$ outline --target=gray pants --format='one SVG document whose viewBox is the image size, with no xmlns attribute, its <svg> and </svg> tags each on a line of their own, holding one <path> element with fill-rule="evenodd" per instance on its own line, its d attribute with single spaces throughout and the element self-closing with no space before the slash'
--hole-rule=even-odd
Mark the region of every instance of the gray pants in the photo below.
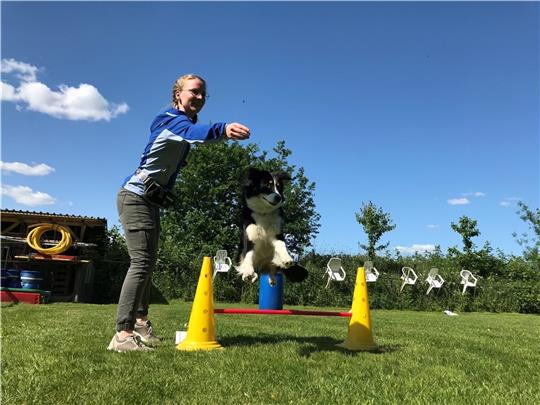
<svg viewBox="0 0 540 405">
<path fill-rule="evenodd" d="M 130 260 L 130 266 L 123 283 L 118 303 L 116 327 L 116 331 L 133 330 L 136 318 L 146 316 L 148 311 L 151 287 L 151 277 L 157 258 L 157 253 L 160 229 L 159 207 L 148 203 L 143 197 L 122 188 L 117 195 L 117 207 L 121 223 L 123 227 Z"/>
</svg>

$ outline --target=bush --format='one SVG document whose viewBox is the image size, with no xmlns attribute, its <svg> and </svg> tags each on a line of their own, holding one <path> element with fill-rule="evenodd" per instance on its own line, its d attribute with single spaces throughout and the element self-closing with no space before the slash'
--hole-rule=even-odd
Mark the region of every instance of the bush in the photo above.
<svg viewBox="0 0 540 405">
<path fill-rule="evenodd" d="M 446 309 L 465 312 L 472 311 L 540 313 L 540 271 L 538 261 L 514 256 L 506 257 L 501 254 L 495 257 L 487 244 L 482 250 L 464 253 L 451 248 L 445 256 L 440 250 L 425 255 L 376 257 L 373 264 L 381 274 L 376 283 L 368 283 L 370 309 L 399 309 L 441 311 Z M 303 283 L 286 283 L 284 294 L 284 305 L 328 306 L 350 308 L 355 285 L 356 269 L 364 264 L 367 256 L 338 254 L 319 254 L 311 252 L 299 260 L 309 270 L 309 277 Z M 204 255 L 219 248 L 211 243 L 207 243 L 203 252 L 191 256 L 179 249 L 174 249 L 174 241 L 163 238 L 156 269 L 153 275 L 153 282 L 157 290 L 156 296 L 166 299 L 180 298 L 186 301 L 193 301 Z M 96 260 L 96 302 L 116 302 L 129 261 L 121 235 L 116 231 L 111 231 L 108 250 L 101 261 Z M 214 298 L 216 302 L 242 302 L 252 304 L 258 303 L 259 284 L 244 283 L 233 269 L 227 274 L 220 273 L 214 282 Z M 332 256 L 340 257 L 347 276 L 344 282 L 332 282 L 326 289 L 326 265 Z M 431 267 L 437 267 L 445 282 L 440 290 L 434 289 L 426 296 L 427 284 L 425 280 Z M 463 296 L 459 273 L 462 268 L 468 268 L 479 279 L 476 289 L 468 289 Z M 404 266 L 412 267 L 418 275 L 417 284 L 407 285 L 400 294 L 401 270 Z"/>
</svg>

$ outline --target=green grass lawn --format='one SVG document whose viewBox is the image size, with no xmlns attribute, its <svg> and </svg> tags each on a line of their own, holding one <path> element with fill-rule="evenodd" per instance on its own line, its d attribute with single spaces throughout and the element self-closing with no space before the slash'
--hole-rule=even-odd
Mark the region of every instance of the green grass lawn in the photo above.
<svg viewBox="0 0 540 405">
<path fill-rule="evenodd" d="M 189 318 L 191 304 L 174 301 L 167 305 L 152 305 L 151 316 L 157 333 L 165 338 L 164 344 L 152 353 L 113 353 L 105 350 L 113 334 L 116 305 L 65 304 L 31 305 L 24 304 L 2 307 L 1 378 L 2 404 L 114 404 L 374 404 L 425 403 L 540 404 L 540 317 L 533 315 L 477 313 L 464 313 L 452 318 L 441 313 L 371 310 L 374 339 L 381 348 L 379 353 L 347 352 L 334 346 L 346 338 L 348 318 L 288 316 L 234 315 L 216 315 L 217 337 L 226 350 L 205 352 L 180 352 L 174 346 L 174 334 Z M 214 307 L 225 307 L 217 302 Z"/>
</svg>

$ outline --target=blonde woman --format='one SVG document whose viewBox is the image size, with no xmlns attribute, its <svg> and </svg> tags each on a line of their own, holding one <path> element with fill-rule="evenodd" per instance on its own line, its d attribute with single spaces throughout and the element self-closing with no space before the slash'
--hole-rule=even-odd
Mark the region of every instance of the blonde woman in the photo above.
<svg viewBox="0 0 540 405">
<path fill-rule="evenodd" d="M 159 343 L 160 339 L 154 335 L 148 316 L 151 285 L 151 275 L 156 262 L 160 229 L 159 210 L 166 207 L 172 200 L 171 191 L 181 168 L 185 165 L 187 156 L 192 145 L 199 143 L 225 139 L 244 140 L 250 137 L 250 129 L 239 123 L 227 123 L 223 122 L 207 125 L 197 123 L 197 115 L 204 106 L 207 98 L 206 81 L 193 73 L 179 77 L 175 82 L 172 91 L 172 107 L 161 113 L 155 118 L 150 128 L 150 137 L 142 155 L 139 167 L 125 179 L 117 197 L 117 208 L 124 231 L 130 259 L 130 266 L 124 280 L 119 299 L 116 324 L 116 332 L 107 349 L 118 352 L 131 351 L 149 351 Z"/>
</svg>

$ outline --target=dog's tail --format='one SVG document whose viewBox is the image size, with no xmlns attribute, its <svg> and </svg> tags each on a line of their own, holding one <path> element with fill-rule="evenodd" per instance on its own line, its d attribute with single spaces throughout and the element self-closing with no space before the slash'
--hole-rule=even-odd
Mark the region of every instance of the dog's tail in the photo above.
<svg viewBox="0 0 540 405">
<path fill-rule="evenodd" d="M 302 266 L 298 264 L 294 264 L 288 268 L 284 269 L 281 270 L 289 282 L 301 282 L 308 278 L 308 271 Z"/>
</svg>

